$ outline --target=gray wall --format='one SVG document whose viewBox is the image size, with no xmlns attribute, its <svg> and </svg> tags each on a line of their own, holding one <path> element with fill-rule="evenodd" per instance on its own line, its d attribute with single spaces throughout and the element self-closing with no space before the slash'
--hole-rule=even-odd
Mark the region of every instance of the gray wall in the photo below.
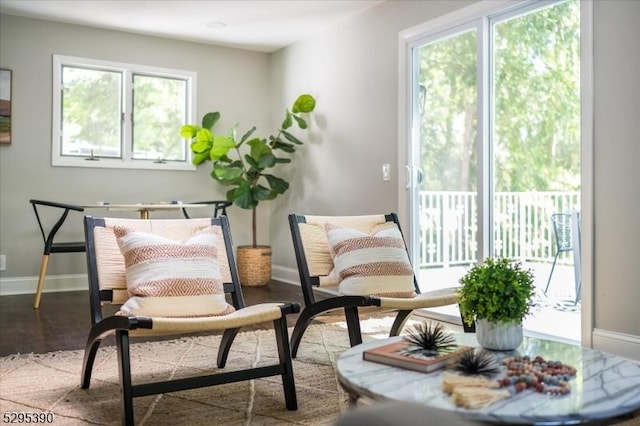
<svg viewBox="0 0 640 426">
<path fill-rule="evenodd" d="M 637 44 L 640 39 L 640 2 L 630 1 L 600 2 L 594 1 L 594 54 L 595 96 L 594 158 L 595 195 L 594 312 L 594 328 L 640 336 L 640 276 L 638 269 L 640 262 L 640 174 L 638 170 L 640 162 L 640 49 Z"/>
<path fill-rule="evenodd" d="M 37 276 L 43 244 L 37 230 L 37 224 L 28 200 L 34 198 L 74 203 L 93 203 L 97 201 L 124 202 L 154 202 L 174 200 L 192 201 L 206 199 L 224 199 L 224 189 L 209 177 L 210 167 L 204 166 L 193 172 L 100 169 L 51 167 L 52 54 L 60 54 L 196 71 L 198 75 L 197 108 L 197 122 L 207 111 L 220 110 L 223 116 L 217 129 L 226 132 L 236 122 L 240 121 L 243 130 L 255 125 L 260 129 L 269 130 L 270 82 L 269 55 L 246 51 L 96 29 L 85 27 L 0 15 L 0 67 L 13 69 L 12 118 L 12 145 L 0 145 L 0 253 L 7 255 L 7 270 L 1 273 L 3 278 Z M 86 269 L 82 253 L 52 257 L 48 275 L 84 273 Z M 250 230 L 245 226 L 250 219 L 250 212 L 232 207 L 235 243 L 250 243 Z M 81 221 L 67 221 L 60 236 L 66 239 L 82 239 Z M 268 237 L 268 209 L 264 209 L 260 232 L 265 241 Z M 87 212 L 94 215 L 104 215 L 105 211 L 96 210 Z M 154 213 L 154 217 L 163 217 L 161 213 Z"/>
</svg>

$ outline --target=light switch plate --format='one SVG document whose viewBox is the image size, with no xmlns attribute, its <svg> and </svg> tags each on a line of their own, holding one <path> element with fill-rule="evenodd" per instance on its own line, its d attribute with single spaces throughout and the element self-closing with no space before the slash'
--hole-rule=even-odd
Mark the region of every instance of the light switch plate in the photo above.
<svg viewBox="0 0 640 426">
<path fill-rule="evenodd" d="M 385 181 L 390 181 L 391 179 L 391 173 L 390 164 L 388 163 L 384 163 L 382 166 L 382 180 Z"/>
</svg>

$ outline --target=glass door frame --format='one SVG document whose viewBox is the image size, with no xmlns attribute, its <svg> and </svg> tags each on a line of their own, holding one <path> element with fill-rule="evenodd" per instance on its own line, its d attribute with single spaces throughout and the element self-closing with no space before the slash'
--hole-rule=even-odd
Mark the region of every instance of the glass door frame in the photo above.
<svg viewBox="0 0 640 426">
<path fill-rule="evenodd" d="M 417 116 L 414 98 L 414 64 L 413 57 L 415 48 L 431 39 L 442 37 L 451 29 L 461 28 L 474 21 L 482 23 L 480 31 L 488 31 L 487 16 L 500 13 L 507 17 L 510 9 L 529 3 L 531 7 L 539 7 L 543 2 L 527 2 L 498 1 L 494 2 L 480 2 L 403 31 L 399 32 L 398 119 L 398 209 L 414 266 L 419 250 L 418 232 L 414 232 L 414 226 L 417 222 L 417 209 L 413 208 L 417 195 L 420 173 L 412 143 L 418 130 L 413 118 Z M 581 24 L 581 56 L 580 73 L 581 95 L 581 207 L 582 245 L 581 249 L 582 301 L 582 345 L 592 346 L 592 335 L 594 328 L 593 301 L 593 261 L 594 249 L 593 162 L 594 158 L 593 129 L 594 98 L 593 93 L 593 0 L 583 0 L 580 4 Z M 489 136 L 491 115 L 489 108 L 490 94 L 481 93 L 484 87 L 491 87 L 484 80 L 478 90 L 479 107 L 478 114 L 478 132 L 483 142 L 478 145 L 478 191 L 481 196 L 478 200 L 478 259 L 491 252 L 491 238 L 487 238 L 491 221 L 491 188 L 486 188 L 490 183 L 490 168 L 486 166 L 491 158 Z M 490 79 L 489 55 L 483 55 L 478 68 L 479 79 Z M 479 37 L 479 44 L 484 40 L 487 45 L 482 49 L 488 49 L 488 37 Z"/>
</svg>

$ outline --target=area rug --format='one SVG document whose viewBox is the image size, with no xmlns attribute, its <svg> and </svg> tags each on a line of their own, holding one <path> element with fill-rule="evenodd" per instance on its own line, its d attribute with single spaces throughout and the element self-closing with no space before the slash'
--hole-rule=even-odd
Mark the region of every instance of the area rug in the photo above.
<svg viewBox="0 0 640 426">
<path fill-rule="evenodd" d="M 334 370 L 335 359 L 348 347 L 348 337 L 345 328 L 339 324 L 312 325 L 306 332 L 294 365 L 298 403 L 298 411 L 288 411 L 285 406 L 282 382 L 279 376 L 211 387 L 134 399 L 135 420 L 139 425 L 329 425 L 348 408 L 347 395 L 340 389 Z M 114 346 L 99 349 L 90 388 L 85 390 L 79 388 L 83 351 L 63 351 L 44 354 L 22 354 L 0 358 L 0 412 L 49 412 L 55 414 L 55 425 L 115 425 L 121 422 L 116 354 Z M 132 345 L 131 353 L 133 382 L 159 380 L 215 372 L 215 363 L 220 336 L 198 336 L 160 342 L 136 343 Z M 278 358 L 273 329 L 240 333 L 232 346 L 225 371 L 275 363 Z"/>
<path fill-rule="evenodd" d="M 135 420 L 140 425 L 332 425 L 338 417 L 349 409 L 348 398 L 338 383 L 334 368 L 337 357 L 349 347 L 345 323 L 340 322 L 333 324 L 312 325 L 306 332 L 294 364 L 299 409 L 291 412 L 285 408 L 282 386 L 279 376 L 268 378 L 134 399 Z M 63 351 L 44 354 L 21 354 L 0 358 L 0 412 L 48 412 L 54 415 L 56 425 L 117 425 L 121 423 L 119 392 L 117 381 L 117 364 L 114 347 L 106 347 L 99 350 L 90 388 L 85 390 L 79 388 L 83 351 Z M 134 343 L 131 350 L 133 378 L 135 382 L 175 378 L 216 371 L 215 362 L 220 336 L 198 336 L 160 342 Z M 277 356 L 273 330 L 240 333 L 233 344 L 225 371 L 273 363 Z M 390 318 L 363 320 L 363 341 L 386 337 L 391 323 Z M 627 426 L 640 424 L 640 418 L 621 423 Z"/>
</svg>

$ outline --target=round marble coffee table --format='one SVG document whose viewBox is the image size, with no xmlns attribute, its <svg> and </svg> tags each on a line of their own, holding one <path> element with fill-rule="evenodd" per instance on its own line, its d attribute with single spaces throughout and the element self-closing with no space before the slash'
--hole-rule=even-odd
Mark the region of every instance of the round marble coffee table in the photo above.
<svg viewBox="0 0 640 426">
<path fill-rule="evenodd" d="M 344 352 L 337 360 L 337 372 L 339 381 L 345 390 L 355 399 L 363 397 L 376 401 L 405 401 L 421 403 L 433 408 L 456 412 L 462 417 L 478 421 L 513 424 L 575 424 L 589 421 L 616 418 L 640 409 L 640 363 L 585 347 L 527 337 L 516 351 L 504 352 L 493 352 L 499 360 L 507 356 L 520 355 L 541 356 L 549 360 L 557 360 L 576 367 L 579 373 L 571 381 L 571 393 L 564 396 L 546 395 L 527 390 L 478 410 L 470 410 L 456 407 L 451 400 L 441 389 L 441 377 L 443 370 L 427 374 L 366 361 L 361 357 L 364 350 L 400 339 L 394 337 L 355 346 Z M 478 346 L 474 333 L 456 333 L 455 337 L 459 345 Z"/>
</svg>

